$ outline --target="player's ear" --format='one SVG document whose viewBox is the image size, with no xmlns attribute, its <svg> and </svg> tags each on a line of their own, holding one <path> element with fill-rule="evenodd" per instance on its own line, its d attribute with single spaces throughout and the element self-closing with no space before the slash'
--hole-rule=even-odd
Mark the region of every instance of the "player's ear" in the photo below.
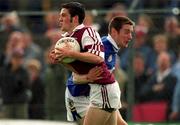
<svg viewBox="0 0 180 125">
<path fill-rule="evenodd" d="M 73 19 L 75 23 L 79 23 L 79 19 L 77 15 L 73 17 Z"/>
<path fill-rule="evenodd" d="M 117 30 L 115 28 L 111 28 L 111 35 L 117 34 Z"/>
</svg>

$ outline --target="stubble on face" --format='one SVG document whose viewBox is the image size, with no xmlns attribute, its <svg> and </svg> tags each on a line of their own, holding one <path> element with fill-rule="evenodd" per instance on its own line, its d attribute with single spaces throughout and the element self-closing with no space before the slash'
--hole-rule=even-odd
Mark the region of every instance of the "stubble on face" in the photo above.
<svg viewBox="0 0 180 125">
<path fill-rule="evenodd" d="M 120 43 L 122 48 L 127 48 L 129 44 L 132 39 L 133 27 L 132 25 L 124 25 L 120 32 L 121 35 L 120 36 L 121 42 Z"/>
<path fill-rule="evenodd" d="M 60 30 L 64 32 L 69 32 L 69 31 L 71 28 L 70 15 L 68 10 L 64 8 L 62 8 L 60 13 L 60 17 L 59 22 Z"/>
</svg>

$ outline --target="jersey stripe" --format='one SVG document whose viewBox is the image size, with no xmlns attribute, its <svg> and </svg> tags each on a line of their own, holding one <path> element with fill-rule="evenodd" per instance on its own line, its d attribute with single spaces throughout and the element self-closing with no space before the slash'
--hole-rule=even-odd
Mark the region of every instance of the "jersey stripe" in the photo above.
<svg viewBox="0 0 180 125">
<path fill-rule="evenodd" d="M 106 86 L 103 85 L 101 89 L 102 97 L 103 102 L 103 106 L 101 107 L 106 108 L 111 108 L 111 106 L 109 102 L 107 89 Z"/>
</svg>

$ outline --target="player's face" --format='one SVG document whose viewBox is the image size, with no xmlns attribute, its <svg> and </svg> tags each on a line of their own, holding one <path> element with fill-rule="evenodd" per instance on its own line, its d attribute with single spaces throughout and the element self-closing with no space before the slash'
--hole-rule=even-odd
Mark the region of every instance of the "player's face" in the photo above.
<svg viewBox="0 0 180 125">
<path fill-rule="evenodd" d="M 72 24 L 71 17 L 69 12 L 68 9 L 62 8 L 60 13 L 59 16 L 59 21 L 60 29 L 65 32 L 67 32 L 71 31 L 72 25 L 71 27 Z"/>
<path fill-rule="evenodd" d="M 129 47 L 128 46 L 129 43 L 132 39 L 132 34 L 134 29 L 132 25 L 126 24 L 125 25 L 124 24 L 118 33 L 117 38 L 118 39 L 116 39 L 118 47 L 123 48 Z"/>
</svg>

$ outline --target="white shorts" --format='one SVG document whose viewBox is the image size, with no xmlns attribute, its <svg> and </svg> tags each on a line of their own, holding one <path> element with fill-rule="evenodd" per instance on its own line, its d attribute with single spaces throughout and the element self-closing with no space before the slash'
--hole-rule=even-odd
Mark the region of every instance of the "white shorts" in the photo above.
<svg viewBox="0 0 180 125">
<path fill-rule="evenodd" d="M 121 94 L 118 82 L 114 82 L 116 83 L 104 85 L 94 84 L 89 84 L 91 88 L 90 91 L 90 106 L 99 108 L 108 109 L 108 108 L 117 109 L 121 108 L 121 104 L 120 97 Z"/>
<path fill-rule="evenodd" d="M 86 97 L 86 96 L 73 97 L 70 93 L 67 87 L 66 86 L 65 99 L 67 114 L 67 120 L 70 121 L 76 121 L 76 120 L 81 118 L 85 116 L 85 114 L 89 107 L 90 102 L 89 97 L 90 96 Z"/>
</svg>

